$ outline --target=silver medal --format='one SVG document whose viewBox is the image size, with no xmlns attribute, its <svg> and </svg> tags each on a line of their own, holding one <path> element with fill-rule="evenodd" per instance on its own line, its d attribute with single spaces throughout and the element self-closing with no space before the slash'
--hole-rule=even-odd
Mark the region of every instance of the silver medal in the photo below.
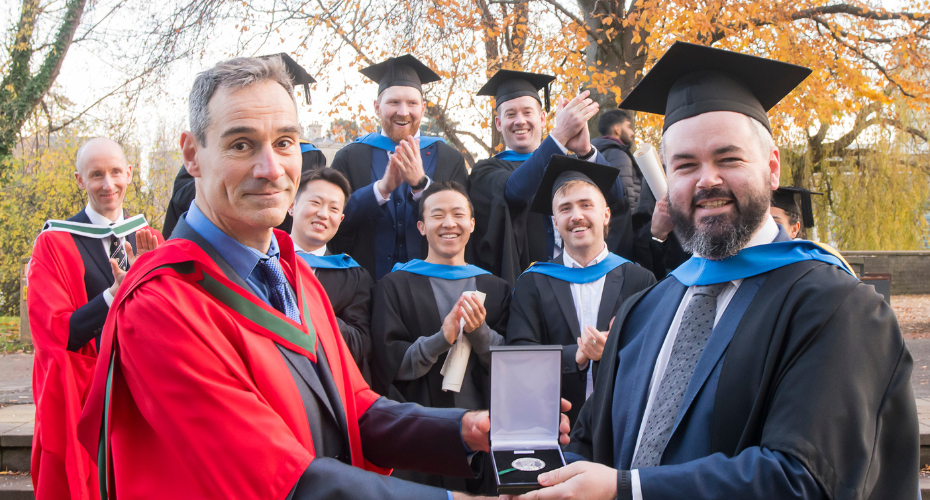
<svg viewBox="0 0 930 500">
<path fill-rule="evenodd" d="M 512 461 L 512 467 L 519 470 L 524 471 L 536 471 L 541 469 L 545 467 L 545 462 L 539 459 L 533 458 L 520 458 Z"/>
</svg>

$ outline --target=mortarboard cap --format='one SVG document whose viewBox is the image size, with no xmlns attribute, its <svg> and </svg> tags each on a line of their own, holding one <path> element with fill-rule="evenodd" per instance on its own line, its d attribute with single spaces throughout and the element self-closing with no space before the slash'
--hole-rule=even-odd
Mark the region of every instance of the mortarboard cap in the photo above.
<svg viewBox="0 0 930 500">
<path fill-rule="evenodd" d="M 531 206 L 532 211 L 546 215 L 553 215 L 552 208 L 552 203 L 554 195 L 561 185 L 572 180 L 582 180 L 599 188 L 606 198 L 619 174 L 619 170 L 613 167 L 599 164 L 564 155 L 553 155 L 548 164 L 542 180 L 538 188 Z"/>
<path fill-rule="evenodd" d="M 811 195 L 821 195 L 823 193 L 813 192 L 803 188 L 795 187 L 780 187 L 773 191 L 771 205 L 801 217 L 802 221 L 803 227 L 809 228 L 814 226 L 814 222 Z"/>
<path fill-rule="evenodd" d="M 397 57 L 392 57 L 380 63 L 361 69 L 360 73 L 379 84 L 378 96 L 386 89 L 393 86 L 406 86 L 414 88 L 422 93 L 422 85 L 442 80 L 438 74 L 410 54 Z"/>
<path fill-rule="evenodd" d="M 311 97 L 309 85 L 317 82 L 308 72 L 286 53 L 280 53 L 270 55 L 260 56 L 260 58 L 265 59 L 273 57 L 280 57 L 284 63 L 288 73 L 294 86 L 303 85 L 305 93 L 306 104 L 311 105 Z"/>
<path fill-rule="evenodd" d="M 557 78 L 550 75 L 502 69 L 495 73 L 487 83 L 476 94 L 480 96 L 495 96 L 497 107 L 509 100 L 524 96 L 534 97 L 538 101 L 543 104 L 539 97 L 539 90 L 544 90 L 545 109 L 548 113 L 550 106 L 550 93 L 549 84 Z"/>
<path fill-rule="evenodd" d="M 683 42 L 675 42 L 620 104 L 619 108 L 665 115 L 663 132 L 676 122 L 705 113 L 716 111 L 732 111 L 754 118 L 771 130 L 767 112 L 799 85 L 813 71 L 808 68 L 775 60 Z"/>
</svg>

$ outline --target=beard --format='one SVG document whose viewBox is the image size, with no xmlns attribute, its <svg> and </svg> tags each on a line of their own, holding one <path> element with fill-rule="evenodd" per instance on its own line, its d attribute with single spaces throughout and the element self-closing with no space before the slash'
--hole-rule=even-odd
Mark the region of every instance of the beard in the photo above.
<svg viewBox="0 0 930 500">
<path fill-rule="evenodd" d="M 385 134 L 393 141 L 397 143 L 405 139 L 409 136 L 414 136 L 420 125 L 420 120 L 414 120 L 412 116 L 408 116 L 402 117 L 397 115 L 393 115 L 390 117 L 382 117 L 381 122 L 382 128 Z M 396 118 L 404 118 L 400 121 L 409 121 L 410 123 L 404 127 L 398 127 L 392 122 Z"/>
<path fill-rule="evenodd" d="M 751 193 L 745 201 L 741 202 L 735 198 L 730 190 L 722 188 L 715 188 L 699 192 L 694 198 L 689 211 L 684 210 L 669 199 L 668 206 L 669 215 L 674 226 L 674 232 L 679 239 L 684 250 L 711 260 L 721 260 L 732 256 L 746 246 L 756 231 L 764 221 L 770 206 L 771 194 L 764 189 Z M 699 225 L 694 219 L 694 212 L 697 202 L 710 198 L 728 198 L 734 200 L 734 213 L 702 217 Z"/>
</svg>

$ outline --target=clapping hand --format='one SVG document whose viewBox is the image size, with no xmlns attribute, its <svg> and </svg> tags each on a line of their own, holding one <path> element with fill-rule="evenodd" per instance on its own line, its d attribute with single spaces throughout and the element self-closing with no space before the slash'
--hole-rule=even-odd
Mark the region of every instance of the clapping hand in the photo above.
<svg viewBox="0 0 930 500">
<path fill-rule="evenodd" d="M 589 98 L 590 92 L 586 90 L 571 100 L 560 99 L 556 112 L 556 124 L 550 135 L 568 149 L 580 154 L 586 154 L 590 149 L 590 136 L 587 126 L 587 121 L 596 115 L 600 105 Z"/>
<path fill-rule="evenodd" d="M 577 339 L 578 347 L 586 359 L 593 361 L 600 361 L 607 338 L 608 332 L 602 332 L 589 325 L 584 327 L 581 332 L 581 336 Z"/>
<path fill-rule="evenodd" d="M 400 176 L 404 182 L 411 186 L 417 185 L 425 175 L 419 144 L 420 140 L 409 135 L 406 139 L 401 141 L 399 145 L 395 147 L 395 154 L 391 155 L 390 162 L 396 166 Z"/>
</svg>

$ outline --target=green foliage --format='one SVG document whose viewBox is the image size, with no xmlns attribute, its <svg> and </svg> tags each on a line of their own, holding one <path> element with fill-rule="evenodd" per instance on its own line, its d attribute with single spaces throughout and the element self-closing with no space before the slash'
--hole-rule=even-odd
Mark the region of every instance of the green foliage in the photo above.
<svg viewBox="0 0 930 500">
<path fill-rule="evenodd" d="M 86 194 L 78 188 L 74 178 L 76 153 L 86 138 L 69 135 L 58 135 L 49 140 L 43 138 L 25 142 L 22 153 L 16 157 L 8 157 L 0 172 L 0 229 L 0 315 L 18 315 L 20 302 L 19 281 L 22 258 L 30 256 L 35 239 L 48 219 L 66 219 L 83 209 L 87 203 Z M 142 176 L 135 172 L 124 202 L 124 208 L 131 216 L 142 212 L 153 227 L 160 228 L 165 205 L 163 190 L 150 189 L 150 183 L 142 183 Z M 138 148 L 124 146 L 130 163 L 136 165 Z"/>
<path fill-rule="evenodd" d="M 893 137 L 875 137 L 867 148 L 845 150 L 843 156 L 825 159 L 811 166 L 809 152 L 782 148 L 782 185 L 791 185 L 793 179 L 811 179 L 805 187 L 825 194 L 813 197 L 816 232 L 808 231 L 806 237 L 830 243 L 841 250 L 918 250 L 924 248 L 924 235 L 928 228 L 926 216 L 930 194 L 930 154 L 904 150 L 900 141 L 892 142 Z"/>
</svg>

